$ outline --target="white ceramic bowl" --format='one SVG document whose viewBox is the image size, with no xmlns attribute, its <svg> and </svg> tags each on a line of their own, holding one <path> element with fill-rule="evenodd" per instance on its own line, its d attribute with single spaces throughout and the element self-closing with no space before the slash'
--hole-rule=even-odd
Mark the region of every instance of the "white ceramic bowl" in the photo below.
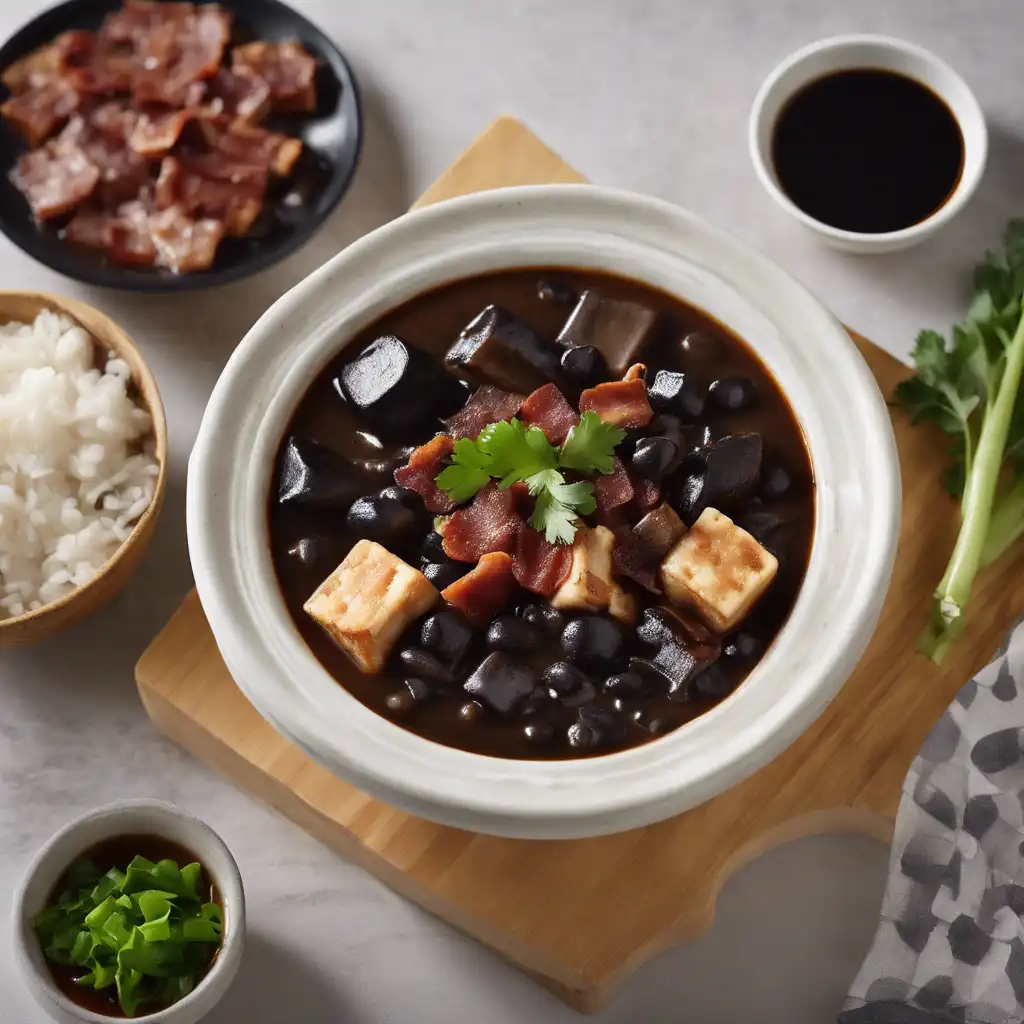
<svg viewBox="0 0 1024 1024">
<path fill-rule="evenodd" d="M 817 717 L 847 677 L 872 633 L 890 579 L 900 510 L 900 487 L 894 441 L 884 401 L 866 365 L 841 325 L 784 271 L 721 230 L 668 203 L 610 189 L 566 185 L 506 189 L 460 198 L 401 217 L 352 245 L 279 300 L 257 323 L 235 351 L 211 397 L 190 462 L 187 507 L 190 554 L 202 603 L 228 668 L 245 694 L 272 725 L 331 771 L 373 795 L 414 814 L 470 830 L 532 838 L 587 836 L 617 831 L 660 820 L 706 800 L 744 778 L 782 751 Z M 292 412 L 316 374 L 360 329 L 399 303 L 444 282 L 495 269 L 554 265 L 603 269 L 651 283 L 703 308 L 747 340 L 768 364 L 793 406 L 807 439 L 817 482 L 816 523 L 809 571 L 792 615 L 767 654 L 738 690 L 709 713 L 656 742 L 613 755 L 573 761 L 513 761 L 478 755 L 428 742 L 369 710 L 334 681 L 302 642 L 280 596 L 269 555 L 266 507 L 275 455 Z"/>
<path fill-rule="evenodd" d="M 32 924 L 66 869 L 89 848 L 112 837 L 133 834 L 152 834 L 171 840 L 194 854 L 211 876 L 223 900 L 225 923 L 223 943 L 214 965 L 193 992 L 171 1007 L 132 1018 L 149 1024 L 195 1024 L 208 1014 L 224 995 L 238 971 L 245 943 L 245 907 L 242 881 L 236 863 L 226 845 L 208 825 L 184 811 L 164 802 L 147 800 L 126 800 L 95 809 L 62 828 L 37 854 L 15 894 L 12 917 L 14 955 L 23 979 L 38 1005 L 58 1024 L 109 1024 L 111 1017 L 94 1013 L 76 1005 L 54 986 Z"/>
<path fill-rule="evenodd" d="M 835 248 L 862 254 L 898 251 L 914 246 L 950 221 L 973 195 L 983 175 L 987 158 L 988 142 L 986 122 L 980 106 L 966 83 L 953 69 L 924 48 L 890 37 L 875 35 L 843 35 L 817 41 L 792 54 L 771 73 L 758 92 L 750 115 L 748 136 L 750 155 L 759 179 L 772 198 L 793 217 Z M 964 164 L 959 184 L 945 204 L 925 220 L 901 230 L 881 233 L 861 233 L 835 228 L 811 217 L 790 200 L 779 185 L 771 154 L 772 139 L 778 115 L 795 93 L 811 82 L 835 72 L 855 69 L 878 69 L 900 73 L 923 84 L 944 100 L 960 125 L 964 143 Z"/>
</svg>

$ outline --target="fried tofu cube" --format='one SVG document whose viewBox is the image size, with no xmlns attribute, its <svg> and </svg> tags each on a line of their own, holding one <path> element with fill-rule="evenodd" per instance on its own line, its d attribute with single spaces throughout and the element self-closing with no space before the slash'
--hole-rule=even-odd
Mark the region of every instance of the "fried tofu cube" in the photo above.
<svg viewBox="0 0 1024 1024">
<path fill-rule="evenodd" d="M 393 646 L 409 623 L 429 610 L 439 600 L 440 594 L 424 575 L 377 543 L 363 539 L 356 544 L 343 561 L 306 602 L 303 608 L 349 656 L 362 672 L 373 675 L 381 670 Z"/>
<path fill-rule="evenodd" d="M 610 591 L 610 597 L 608 609 L 610 616 L 628 626 L 635 625 L 638 614 L 638 604 L 634 595 L 617 582 L 613 582 Z"/>
<path fill-rule="evenodd" d="M 778 568 L 778 561 L 748 533 L 719 511 L 708 507 L 667 555 L 661 566 L 660 575 L 665 592 L 674 604 L 693 609 L 710 628 L 721 634 L 736 627 L 774 579 Z"/>
<path fill-rule="evenodd" d="M 612 553 L 615 542 L 614 534 L 607 527 L 599 526 L 591 529 L 581 527 L 577 532 L 572 549 L 572 562 L 568 578 L 553 595 L 550 602 L 554 608 L 565 611 L 600 611 L 608 608 L 611 601 L 613 588 L 612 573 Z"/>
</svg>

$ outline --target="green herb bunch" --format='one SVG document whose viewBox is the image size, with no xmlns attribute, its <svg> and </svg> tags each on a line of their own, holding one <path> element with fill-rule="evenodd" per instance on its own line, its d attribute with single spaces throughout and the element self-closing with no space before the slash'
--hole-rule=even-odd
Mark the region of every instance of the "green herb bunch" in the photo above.
<svg viewBox="0 0 1024 1024">
<path fill-rule="evenodd" d="M 931 620 L 918 648 L 938 662 L 963 630 L 964 613 L 975 577 L 982 566 L 998 560 L 1024 532 L 1024 401 L 1019 394 L 1024 363 L 1024 221 L 1014 220 L 1007 226 L 1002 251 L 990 252 L 974 273 L 974 294 L 965 319 L 953 328 L 951 341 L 928 329 L 919 334 L 913 355 L 916 373 L 896 389 L 896 400 L 917 421 L 932 421 L 952 437 L 945 480 L 950 492 L 961 500 L 961 528 L 949 563 L 935 594 Z"/>
</svg>

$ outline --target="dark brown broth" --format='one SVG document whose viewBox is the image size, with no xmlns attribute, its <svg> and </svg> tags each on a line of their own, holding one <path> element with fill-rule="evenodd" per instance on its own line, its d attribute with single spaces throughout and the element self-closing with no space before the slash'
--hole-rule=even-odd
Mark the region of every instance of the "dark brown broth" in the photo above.
<svg viewBox="0 0 1024 1024">
<path fill-rule="evenodd" d="M 774 129 L 772 159 L 781 188 L 802 211 L 832 227 L 862 233 L 881 233 L 901 230 L 927 219 L 946 203 L 959 183 L 964 161 L 964 143 L 958 122 L 943 100 L 916 80 L 887 71 L 863 69 L 838 72 L 810 82 L 793 96 L 780 113 Z"/>
<path fill-rule="evenodd" d="M 765 459 L 784 465 L 795 481 L 790 495 L 771 506 L 787 523 L 785 547 L 778 551 L 780 570 L 769 591 L 740 626 L 767 647 L 789 615 L 806 571 L 813 531 L 814 491 L 811 468 L 802 433 L 788 404 L 766 367 L 740 339 L 706 314 L 668 294 L 635 281 L 594 272 L 539 268 L 485 274 L 446 285 L 410 300 L 362 331 L 319 375 L 300 403 L 285 435 L 311 438 L 354 458 L 379 457 L 395 450 L 395 445 L 380 450 L 362 440 L 359 425 L 332 387 L 332 379 L 348 359 L 375 338 L 388 333 L 440 358 L 464 328 L 488 303 L 503 305 L 533 327 L 542 338 L 553 339 L 564 323 L 568 310 L 538 296 L 537 285 L 542 277 L 566 281 L 578 290 L 593 288 L 608 297 L 639 302 L 663 314 L 668 326 L 642 357 L 651 368 L 683 370 L 697 377 L 705 388 L 715 379 L 735 374 L 751 377 L 760 395 L 752 409 L 738 414 L 710 416 L 715 438 L 731 433 L 758 432 L 763 435 Z M 653 736 L 631 722 L 626 742 L 590 753 L 554 746 L 538 748 L 523 737 L 523 721 L 481 714 L 470 725 L 459 718 L 458 710 L 468 699 L 459 688 L 418 703 L 411 713 L 398 718 L 387 710 L 385 700 L 401 686 L 401 675 L 363 675 L 303 610 L 303 604 L 358 538 L 339 533 L 337 560 L 325 570 L 306 568 L 287 555 L 288 548 L 318 526 L 317 521 L 269 500 L 271 553 L 285 602 L 302 637 L 329 673 L 367 707 L 425 738 L 478 753 L 507 758 L 567 758 L 602 754 L 648 742 Z M 704 713 L 721 700 L 701 697 L 675 704 L 663 697 L 640 699 L 634 703 L 664 721 L 667 732 Z M 701 332 L 720 342 L 716 358 L 683 358 L 677 344 L 688 332 Z M 730 682 L 737 686 L 757 661 L 727 666 Z M 555 644 L 540 659 L 544 665 L 561 659 Z M 564 730 L 576 719 L 566 708 L 563 722 L 552 712 Z M 432 428 L 423 435 L 402 440 L 405 445 L 432 437 Z M 599 693 L 593 706 L 611 706 L 611 699 Z M 651 595 L 643 594 L 641 607 L 659 604 Z M 524 593 L 523 602 L 543 603 L 544 598 Z"/>
<path fill-rule="evenodd" d="M 142 856 L 154 862 L 167 859 L 175 861 L 179 867 L 199 861 L 198 857 L 179 844 L 165 838 L 149 834 L 128 834 L 107 839 L 84 851 L 76 860 L 91 859 L 102 874 L 115 867 L 123 871 L 135 856 Z M 114 1018 L 126 1018 L 118 1003 L 116 986 L 100 991 L 78 986 L 75 981 L 85 973 L 81 967 L 57 965 L 47 960 L 47 965 L 57 988 L 75 1004 L 93 1012 Z M 223 906 L 220 894 L 206 868 L 202 865 L 200 895 L 203 900 Z M 63 877 L 48 897 L 47 905 L 55 904 L 66 887 Z M 147 1012 L 155 1012 L 162 1007 L 155 1003 L 143 1008 Z M 216 959 L 216 954 L 206 969 L 207 973 Z"/>
</svg>

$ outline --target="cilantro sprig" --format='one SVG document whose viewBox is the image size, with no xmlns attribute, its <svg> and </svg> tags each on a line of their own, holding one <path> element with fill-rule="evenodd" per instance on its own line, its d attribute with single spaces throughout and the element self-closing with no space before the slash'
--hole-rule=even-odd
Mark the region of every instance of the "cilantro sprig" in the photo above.
<svg viewBox="0 0 1024 1024">
<path fill-rule="evenodd" d="M 951 342 L 936 331 L 921 331 L 913 353 L 916 373 L 897 388 L 895 398 L 915 421 L 931 421 L 952 438 L 945 480 L 948 490 L 961 500 L 961 528 L 945 574 L 936 589 L 931 620 L 919 648 L 938 662 L 963 628 L 965 608 L 979 568 L 999 559 L 1024 532 L 1024 397 L 1020 394 L 1024 367 L 1024 221 L 1011 221 L 1005 232 L 1003 249 L 988 253 L 984 262 L 975 269 L 973 297 L 964 320 L 953 328 Z"/>
<path fill-rule="evenodd" d="M 103 874 L 89 858 L 72 864 L 57 902 L 46 907 L 36 918 L 33 925 L 47 959 L 56 964 L 78 968 L 77 985 L 99 991 L 115 988 L 119 1005 L 124 1014 L 131 1018 L 150 1004 L 170 1005 L 187 995 L 198 983 L 222 941 L 223 915 L 218 904 L 203 901 L 200 891 L 201 867 L 195 862 L 181 868 L 171 859 L 154 862 L 137 855 L 123 872 L 115 867 Z"/>
<path fill-rule="evenodd" d="M 626 436 L 626 430 L 604 422 L 593 411 L 587 411 L 570 431 L 561 448 L 551 445 L 543 431 L 535 426 L 528 427 L 516 418 L 491 424 L 483 430 L 476 440 L 462 439 L 456 442 L 449 465 L 435 478 L 436 485 L 458 504 L 468 501 L 493 479 L 502 490 L 523 481 L 537 502 L 529 525 L 544 534 L 550 544 L 572 544 L 579 517 L 592 514 L 597 508 L 593 485 L 588 481 L 567 482 L 561 470 L 570 470 L 584 475 L 611 474 L 614 470 L 614 449 Z"/>
</svg>

